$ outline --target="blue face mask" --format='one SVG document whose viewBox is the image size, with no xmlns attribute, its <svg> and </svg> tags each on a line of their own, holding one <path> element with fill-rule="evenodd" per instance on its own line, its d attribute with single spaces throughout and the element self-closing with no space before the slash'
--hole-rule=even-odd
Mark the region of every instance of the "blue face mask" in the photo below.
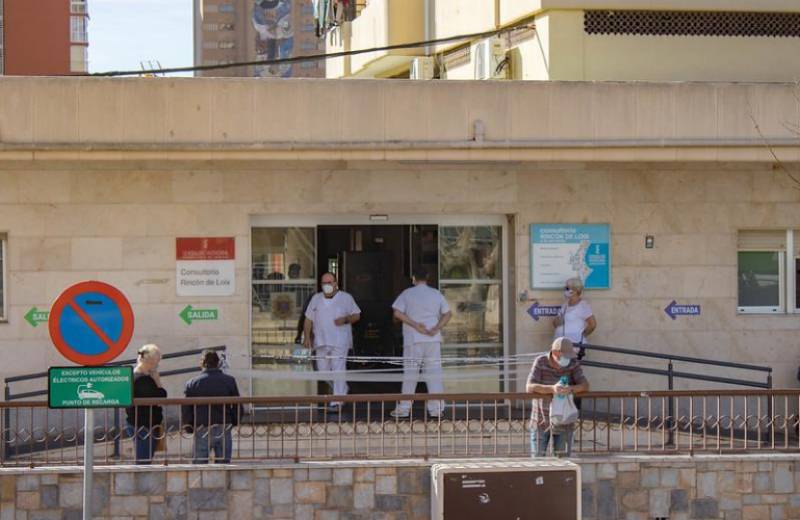
<svg viewBox="0 0 800 520">
<path fill-rule="evenodd" d="M 558 363 L 561 367 L 565 367 L 564 368 L 568 366 L 571 360 L 568 358 L 564 356 L 563 356 L 558 359 Z"/>
</svg>

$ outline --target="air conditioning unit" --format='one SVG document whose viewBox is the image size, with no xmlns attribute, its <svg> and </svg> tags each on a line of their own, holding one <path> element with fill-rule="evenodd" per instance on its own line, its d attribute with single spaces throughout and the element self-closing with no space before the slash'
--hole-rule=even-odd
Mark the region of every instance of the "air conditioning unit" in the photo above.
<svg viewBox="0 0 800 520">
<path fill-rule="evenodd" d="M 507 519 L 530 520 L 545 518 L 549 520 L 579 520 L 581 516 L 581 490 L 580 467 L 576 464 L 562 459 L 521 459 L 496 460 L 484 462 L 464 462 L 434 464 L 431 469 L 431 520 L 492 520 Z"/>
<path fill-rule="evenodd" d="M 430 57 L 417 57 L 412 59 L 410 70 L 409 78 L 417 80 L 429 80 L 434 78 L 434 58 Z"/>
<path fill-rule="evenodd" d="M 475 56 L 474 67 L 475 65 L 475 79 L 485 80 L 492 79 L 506 79 L 506 68 L 502 65 L 506 58 L 506 54 L 503 42 L 500 37 L 496 36 L 479 41 L 475 46 L 474 52 Z"/>
</svg>

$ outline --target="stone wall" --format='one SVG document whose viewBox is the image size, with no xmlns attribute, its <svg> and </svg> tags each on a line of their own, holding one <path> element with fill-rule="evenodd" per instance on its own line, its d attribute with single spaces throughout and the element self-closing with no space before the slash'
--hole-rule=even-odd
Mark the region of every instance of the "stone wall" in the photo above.
<svg viewBox="0 0 800 520">
<path fill-rule="evenodd" d="M 385 461 L 351 462 L 346 461 L 287 465 L 207 467 L 178 466 L 168 467 L 99 467 L 95 476 L 93 511 L 96 518 L 213 519 L 290 518 L 314 520 L 379 519 L 398 520 L 430 518 L 430 461 Z M 634 520 L 666 519 L 779 520 L 800 518 L 800 464 L 793 455 L 752 455 L 743 456 L 631 456 L 574 460 L 581 465 L 583 484 L 583 519 L 603 520 L 615 519 Z M 29 520 L 38 519 L 81 518 L 82 478 L 76 467 L 28 470 L 0 469 L 0 519 Z"/>
</svg>

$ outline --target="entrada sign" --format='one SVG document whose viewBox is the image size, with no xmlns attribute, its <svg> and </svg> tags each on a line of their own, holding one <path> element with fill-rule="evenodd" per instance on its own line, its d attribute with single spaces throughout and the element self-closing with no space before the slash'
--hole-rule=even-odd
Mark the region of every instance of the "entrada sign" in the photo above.
<svg viewBox="0 0 800 520">
<path fill-rule="evenodd" d="M 132 405 L 133 393 L 133 369 L 129 366 L 108 366 L 104 367 L 51 367 L 48 372 L 48 408 L 94 408 L 127 407 Z"/>
<path fill-rule="evenodd" d="M 672 320 L 676 320 L 676 317 L 681 315 L 690 316 L 699 316 L 701 313 L 701 305 L 691 304 L 680 305 L 674 300 L 664 309 L 665 312 Z"/>
</svg>

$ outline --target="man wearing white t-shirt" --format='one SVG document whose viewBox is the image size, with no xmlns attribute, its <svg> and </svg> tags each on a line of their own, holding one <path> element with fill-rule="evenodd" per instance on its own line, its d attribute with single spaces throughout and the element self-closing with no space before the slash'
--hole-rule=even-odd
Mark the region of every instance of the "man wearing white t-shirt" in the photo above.
<svg viewBox="0 0 800 520">
<path fill-rule="evenodd" d="M 441 358 L 441 330 L 448 322 L 452 315 L 448 304 L 441 292 L 427 285 L 428 274 L 423 268 L 416 268 L 412 277 L 413 287 L 402 292 L 393 304 L 394 316 L 403 323 L 403 339 L 404 373 L 402 387 L 402 394 L 415 394 L 420 375 L 420 368 L 429 393 L 443 393 Z M 412 401 L 401 401 L 391 413 L 393 417 L 405 418 L 410 415 Z M 430 399 L 427 403 L 429 415 L 435 418 L 441 417 L 444 407 L 444 401 Z"/>
<path fill-rule="evenodd" d="M 326 273 L 321 277 L 322 290 L 311 298 L 305 313 L 304 334 L 304 347 L 314 348 L 318 371 L 331 371 L 336 375 L 332 383 L 333 395 L 347 395 L 348 388 L 344 375 L 346 368 L 346 360 L 348 352 L 353 347 L 352 325 L 360 319 L 360 309 L 350 294 L 339 290 L 335 277 L 330 273 Z M 337 411 L 341 409 L 341 402 L 331 402 L 328 410 Z"/>
<path fill-rule="evenodd" d="M 565 301 L 554 320 L 554 339 L 560 337 L 566 337 L 575 345 L 582 344 L 595 329 L 597 325 L 593 312 L 589 303 L 581 299 L 584 286 L 580 278 L 571 278 L 566 281 L 564 295 Z"/>
</svg>

